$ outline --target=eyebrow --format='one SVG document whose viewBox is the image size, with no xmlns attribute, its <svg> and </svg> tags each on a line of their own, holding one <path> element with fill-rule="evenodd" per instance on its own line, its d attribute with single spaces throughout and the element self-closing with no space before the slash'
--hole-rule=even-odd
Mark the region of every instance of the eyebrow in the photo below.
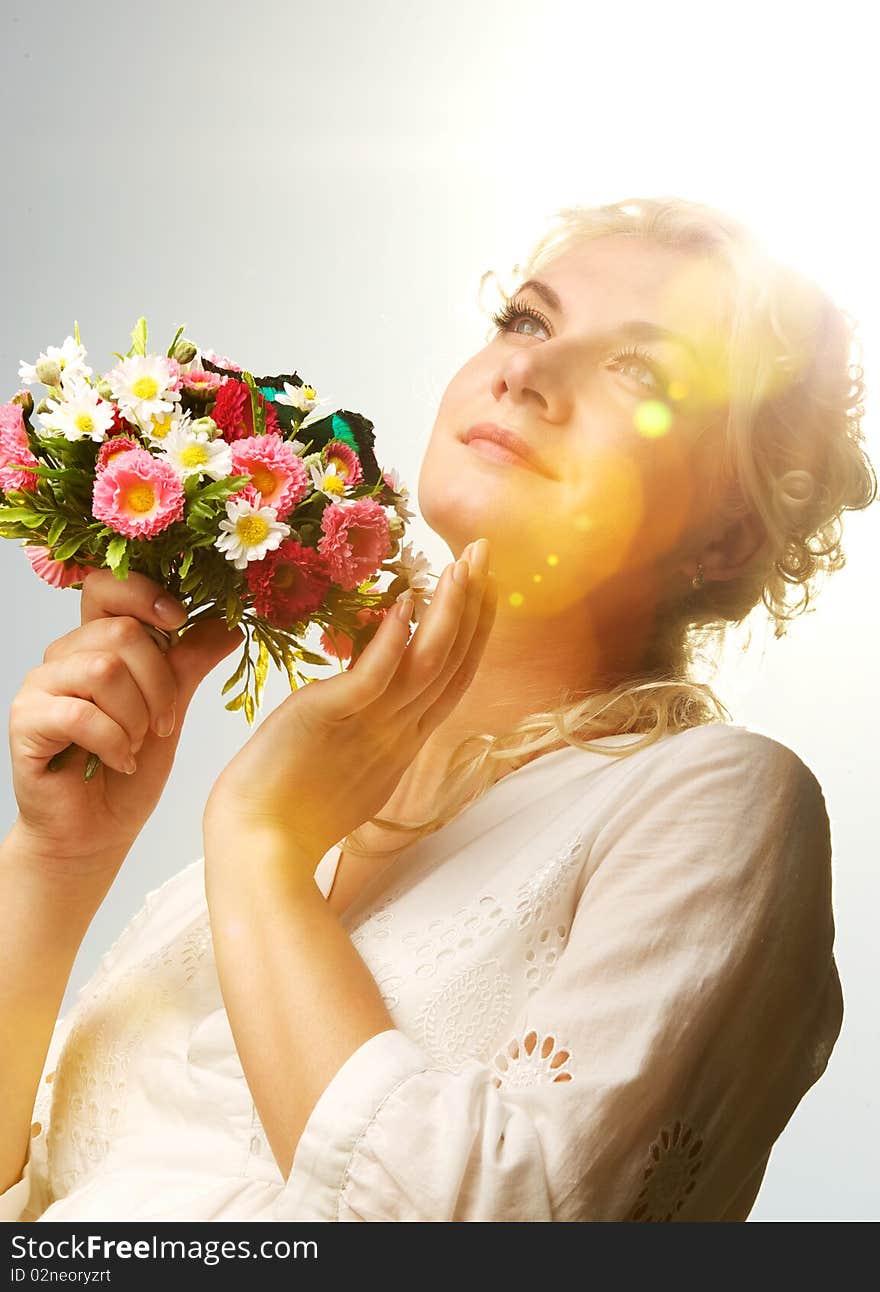
<svg viewBox="0 0 880 1292">
<path fill-rule="evenodd" d="M 697 365 L 702 366 L 701 361 L 692 343 L 686 336 L 646 320 L 629 320 L 603 334 L 600 340 L 606 341 L 618 336 L 627 336 L 645 341 L 658 340 L 673 340 L 688 351 Z M 522 283 L 514 295 L 531 290 L 562 318 L 566 315 L 558 294 L 550 285 L 539 280 L 530 279 Z"/>
</svg>

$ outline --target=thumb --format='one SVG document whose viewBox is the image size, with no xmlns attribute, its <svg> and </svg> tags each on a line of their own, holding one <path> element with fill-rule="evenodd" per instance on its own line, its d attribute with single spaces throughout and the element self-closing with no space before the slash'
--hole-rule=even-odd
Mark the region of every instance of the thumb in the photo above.
<svg viewBox="0 0 880 1292">
<path fill-rule="evenodd" d="M 188 706 L 196 689 L 211 670 L 224 659 L 241 648 L 245 640 L 245 633 L 237 626 L 230 630 L 225 620 L 212 618 L 201 620 L 173 640 L 167 652 L 166 657 L 176 677 L 178 689 L 177 711 L 180 719 Z"/>
</svg>

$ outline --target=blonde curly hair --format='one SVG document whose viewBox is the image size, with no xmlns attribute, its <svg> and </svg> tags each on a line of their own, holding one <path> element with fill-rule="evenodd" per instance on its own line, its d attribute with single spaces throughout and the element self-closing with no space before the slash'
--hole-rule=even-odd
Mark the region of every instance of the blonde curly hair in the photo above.
<svg viewBox="0 0 880 1292">
<path fill-rule="evenodd" d="M 863 445 L 864 369 L 850 358 L 854 347 L 862 354 L 854 319 L 813 282 L 791 267 L 773 261 L 750 230 L 716 208 L 674 196 L 559 209 L 523 265 L 512 268 L 517 282 L 534 276 L 539 267 L 582 239 L 623 234 L 684 250 L 725 271 L 732 290 L 727 336 L 711 338 L 723 394 L 701 434 L 712 448 L 705 461 L 720 510 L 731 519 L 748 508 L 761 520 L 767 539 L 740 577 L 697 587 L 661 617 L 639 676 L 581 694 L 566 690 L 554 708 L 528 715 L 507 732 L 470 736 L 454 750 L 429 817 L 407 824 L 376 815 L 367 822 L 407 836 L 391 854 L 448 823 L 504 775 L 545 752 L 570 745 L 621 759 L 673 732 L 712 722 L 732 721 L 730 713 L 708 684 L 695 679 L 700 662 L 716 667 L 729 631 L 763 603 L 779 639 L 793 619 L 806 612 L 821 577 L 842 568 L 846 560 L 841 544 L 841 512 L 866 509 L 877 497 L 877 476 Z M 343 847 L 359 856 L 389 856 L 365 848 L 358 829 L 347 836 Z M 591 741 L 626 732 L 644 736 L 620 745 L 593 745 Z M 480 296 L 488 279 L 498 277 L 491 269 L 481 279 Z"/>
</svg>

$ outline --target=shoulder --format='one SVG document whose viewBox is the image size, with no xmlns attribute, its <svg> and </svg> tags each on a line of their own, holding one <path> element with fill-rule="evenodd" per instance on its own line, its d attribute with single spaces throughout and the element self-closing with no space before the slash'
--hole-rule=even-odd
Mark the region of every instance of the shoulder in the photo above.
<svg viewBox="0 0 880 1292">
<path fill-rule="evenodd" d="M 764 784 L 810 790 L 821 797 L 821 787 L 813 771 L 793 749 L 768 735 L 741 725 L 713 722 L 679 732 L 646 748 L 645 753 L 653 752 L 651 771 L 661 780 L 689 780 L 691 784 L 702 783 L 708 787 L 722 775 L 729 782 L 738 772 L 744 785 L 753 785 L 765 778 Z"/>
</svg>

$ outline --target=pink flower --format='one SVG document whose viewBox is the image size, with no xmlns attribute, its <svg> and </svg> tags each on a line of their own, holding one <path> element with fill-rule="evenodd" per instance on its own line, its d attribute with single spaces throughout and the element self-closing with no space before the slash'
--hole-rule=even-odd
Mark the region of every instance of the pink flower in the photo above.
<svg viewBox="0 0 880 1292">
<path fill-rule="evenodd" d="M 347 486 L 354 486 L 363 482 L 363 471 L 357 454 L 346 442 L 334 438 L 325 445 L 323 456 L 325 464 L 329 466 L 335 464 L 338 475 L 343 478 Z"/>
<path fill-rule="evenodd" d="M 390 554 L 392 546 L 387 515 L 381 505 L 372 498 L 365 497 L 344 503 L 331 503 L 324 510 L 321 520 L 323 536 L 318 543 L 318 551 L 326 558 L 332 579 L 344 590 L 353 590 L 368 578 L 375 574 L 380 563 Z"/>
<path fill-rule="evenodd" d="M 96 460 L 96 474 L 100 473 L 117 454 L 135 449 L 141 449 L 142 445 L 139 440 L 131 436 L 123 434 L 117 434 L 103 443 Z"/>
<path fill-rule="evenodd" d="M 216 366 L 225 368 L 231 371 L 242 371 L 241 367 L 237 365 L 230 360 L 217 354 L 211 350 L 203 350 L 201 353 L 203 357 Z"/>
<path fill-rule="evenodd" d="M 34 545 L 24 545 L 23 549 L 37 575 L 55 588 L 65 588 L 77 583 L 81 583 L 93 566 L 85 566 L 53 558 L 49 547 Z"/>
<path fill-rule="evenodd" d="M 6 492 L 17 490 L 37 491 L 40 477 L 24 467 L 15 467 L 12 463 L 23 463 L 39 466 L 40 462 L 30 449 L 20 404 L 5 404 L 0 407 L 0 490 Z"/>
<path fill-rule="evenodd" d="M 185 390 L 197 393 L 214 393 L 226 379 L 219 374 L 195 369 L 181 373 L 182 384 Z"/>
<path fill-rule="evenodd" d="M 280 520 L 288 515 L 308 492 L 311 487 L 311 480 L 305 465 L 290 444 L 275 432 L 232 441 L 233 475 L 249 475 L 252 483 L 235 497 L 243 496 L 256 505 L 256 492 L 262 494 L 262 503 L 272 507 Z"/>
<path fill-rule="evenodd" d="M 132 538 L 151 538 L 184 516 L 184 486 L 171 464 L 155 457 L 145 449 L 134 449 L 114 456 L 94 480 L 92 508 L 94 516 L 118 532 Z"/>
<path fill-rule="evenodd" d="M 324 560 L 315 549 L 289 538 L 282 541 L 278 548 L 267 552 L 263 559 L 248 563 L 247 578 L 256 612 L 277 627 L 288 628 L 306 619 L 323 605 L 330 585 L 330 578 Z"/>
</svg>

